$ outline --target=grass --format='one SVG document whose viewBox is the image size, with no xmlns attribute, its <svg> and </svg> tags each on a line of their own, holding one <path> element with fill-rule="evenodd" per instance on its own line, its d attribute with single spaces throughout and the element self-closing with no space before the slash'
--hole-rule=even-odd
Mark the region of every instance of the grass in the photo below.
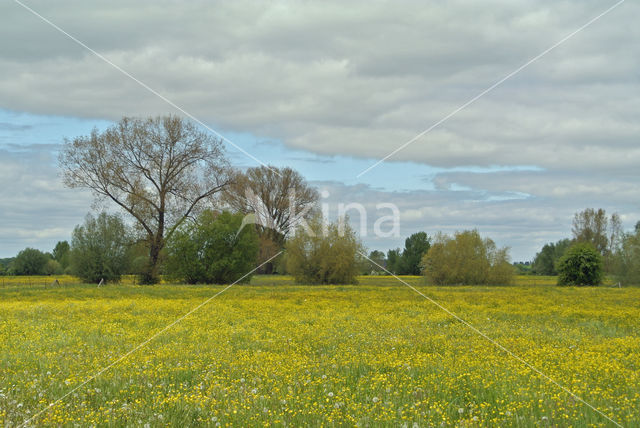
<svg viewBox="0 0 640 428">
<path fill-rule="evenodd" d="M 265 425 L 324 426 L 414 426 L 614 426 L 608 420 L 541 377 L 391 277 L 362 277 L 358 286 L 299 286 L 289 277 L 256 276 L 250 285 L 236 285 L 94 380 L 75 391 L 32 422 L 43 426 L 145 426 L 261 426 Z M 16 426 L 143 341 L 223 288 L 219 286 L 162 285 L 146 287 L 125 284 L 103 287 L 72 285 L 54 288 L 8 286 L 0 290 L 0 426 Z M 640 289 L 554 287 L 540 284 L 511 287 L 424 287 L 417 276 L 406 280 L 465 319 L 624 426 L 637 426 L 640 422 Z"/>
</svg>

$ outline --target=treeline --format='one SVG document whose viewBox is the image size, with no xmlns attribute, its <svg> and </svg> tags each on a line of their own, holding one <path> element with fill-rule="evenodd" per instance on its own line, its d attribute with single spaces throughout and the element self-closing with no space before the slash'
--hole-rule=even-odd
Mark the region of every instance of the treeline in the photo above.
<svg viewBox="0 0 640 428">
<path fill-rule="evenodd" d="M 625 232 L 618 214 L 607 215 L 606 210 L 589 208 L 575 214 L 572 224 L 572 237 L 546 244 L 536 255 L 531 267 L 531 273 L 538 275 L 558 275 L 560 283 L 583 285 L 591 285 L 600 283 L 604 274 L 623 284 L 640 284 L 640 221 L 636 223 L 635 228 L 632 232 Z M 584 274 L 580 278 L 576 278 L 576 271 L 580 271 Z"/>
<path fill-rule="evenodd" d="M 468 230 L 455 233 L 451 236 L 441 233 L 436 234 L 434 238 L 430 238 L 425 232 L 418 232 L 406 239 L 404 250 L 397 249 L 389 250 L 386 255 L 380 251 L 374 251 L 369 254 L 369 258 L 373 263 L 372 274 L 379 274 L 390 273 L 396 275 L 424 275 L 428 283 L 439 285 L 507 285 L 513 282 L 515 270 L 510 262 L 508 248 L 497 248 L 495 242 L 489 238 L 482 238 L 477 230 Z"/>
<path fill-rule="evenodd" d="M 358 274 L 424 275 L 432 284 L 510 284 L 516 269 L 510 264 L 508 248 L 498 248 L 492 239 L 481 237 L 477 230 L 460 231 L 450 236 L 439 233 L 430 238 L 425 232 L 414 233 L 405 240 L 404 248 L 366 253 L 361 241 L 344 218 L 328 224 L 320 213 L 318 192 L 295 170 L 264 165 L 241 171 L 233 167 L 224 155 L 222 142 L 188 121 L 173 115 L 148 119 L 124 118 L 103 132 L 66 140 L 60 156 L 60 167 L 67 187 L 91 189 L 99 200 L 108 200 L 118 206 L 125 217 L 104 212 L 95 217 L 90 215 L 73 230 L 71 242 L 59 242 L 50 254 L 28 247 L 13 259 L 0 261 L 0 274 L 33 275 L 70 273 L 88 282 L 117 281 L 125 273 L 139 275 L 139 283 L 154 284 L 163 276 L 188 283 L 226 283 L 249 280 L 254 272 L 292 274 L 298 282 L 311 284 L 354 283 Z M 614 275 L 627 283 L 637 283 L 640 276 L 640 224 L 634 234 L 623 233 L 618 215 L 607 217 L 605 211 L 588 209 L 574 216 L 573 238 L 546 245 L 536 256 L 531 270 L 537 274 L 558 275 L 560 283 L 584 285 L 600 283 L 603 272 Z"/>
</svg>

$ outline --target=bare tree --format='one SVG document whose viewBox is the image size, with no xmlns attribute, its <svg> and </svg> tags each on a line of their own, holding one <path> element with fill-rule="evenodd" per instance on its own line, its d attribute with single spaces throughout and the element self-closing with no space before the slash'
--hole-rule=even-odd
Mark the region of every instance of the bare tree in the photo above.
<svg viewBox="0 0 640 428">
<path fill-rule="evenodd" d="M 307 184 L 303 176 L 291 168 L 278 168 L 271 166 L 261 166 L 248 169 L 245 173 L 237 173 L 232 185 L 226 188 L 224 194 L 224 201 L 233 209 L 245 214 L 253 214 L 261 236 L 268 235 L 278 247 L 282 247 L 286 238 L 290 231 L 303 221 L 309 219 L 313 216 L 319 196 L 317 190 Z"/>
<path fill-rule="evenodd" d="M 573 222 L 572 232 L 575 240 L 579 242 L 588 242 L 593 244 L 600 254 L 604 255 L 607 251 L 609 242 L 608 233 L 608 218 L 604 209 L 600 209 L 596 210 L 592 208 L 588 208 L 583 211 L 575 214 Z"/>
<path fill-rule="evenodd" d="M 70 188 L 90 188 L 97 198 L 111 200 L 133 217 L 143 232 L 149 249 L 149 261 L 141 280 L 147 283 L 153 283 L 158 281 L 160 255 L 166 241 L 186 218 L 195 214 L 201 207 L 230 182 L 229 166 L 224 155 L 221 141 L 202 131 L 194 124 L 175 115 L 145 119 L 137 118 L 125 118 L 101 133 L 94 129 L 90 136 L 82 136 L 66 141 L 58 162 L 63 170 L 64 182 Z"/>
</svg>

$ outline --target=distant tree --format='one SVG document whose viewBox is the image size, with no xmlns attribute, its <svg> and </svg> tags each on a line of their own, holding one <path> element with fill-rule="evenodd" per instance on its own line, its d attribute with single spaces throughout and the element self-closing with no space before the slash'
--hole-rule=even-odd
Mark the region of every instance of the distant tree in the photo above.
<svg viewBox="0 0 640 428">
<path fill-rule="evenodd" d="M 442 234 L 437 235 L 430 249 L 423 258 L 422 264 L 424 268 L 424 272 L 429 282 L 440 285 L 451 285 L 466 284 L 470 285 L 491 284 L 508 284 L 513 281 L 514 269 L 509 260 L 508 248 L 498 249 L 493 241 L 488 238 L 482 239 L 477 229 L 469 231 L 457 232 L 453 237 Z"/>
<path fill-rule="evenodd" d="M 65 142 L 60 158 L 60 164 L 64 173 L 64 181 L 67 186 L 91 189 L 98 198 L 109 199 L 134 218 L 145 237 L 148 248 L 148 262 L 141 279 L 145 283 L 155 283 L 159 280 L 160 257 L 166 241 L 182 223 L 186 219 L 196 213 L 230 182 L 229 170 L 221 142 L 192 123 L 176 116 L 166 116 L 146 119 L 125 118 L 100 134 L 96 129 L 88 136 L 82 136 Z"/>
<path fill-rule="evenodd" d="M 397 249 L 392 249 L 388 250 L 387 255 L 387 264 L 386 269 L 390 272 L 394 274 L 400 274 L 402 260 L 401 255 L 401 251 L 398 247 Z"/>
<path fill-rule="evenodd" d="M 516 269 L 518 275 L 531 275 L 532 273 L 532 268 L 530 262 L 514 262 L 513 265 Z"/>
<path fill-rule="evenodd" d="M 581 242 L 591 243 L 603 257 L 603 260 L 605 272 L 614 273 L 617 268 L 616 264 L 619 262 L 618 252 L 622 249 L 622 242 L 624 235 L 620 218 L 617 213 L 612 214 L 609 219 L 604 209 L 598 209 L 588 208 L 581 212 L 575 214 L 572 229 L 574 237 L 574 241 Z"/>
<path fill-rule="evenodd" d="M 128 250 L 131 244 L 128 231 L 121 218 L 116 215 L 111 215 L 104 212 L 95 217 L 89 214 L 85 218 L 84 224 L 76 226 L 73 232 L 70 256 L 70 269 L 72 274 L 89 283 L 98 283 L 102 279 L 108 282 L 117 282 L 128 269 Z"/>
<path fill-rule="evenodd" d="M 232 214 L 228 212 L 217 213 L 212 211 L 204 211 L 198 217 L 196 221 L 185 223 L 177 230 L 167 244 L 167 273 L 172 277 L 190 284 L 202 283 L 213 284 L 229 284 L 236 281 L 249 272 L 255 267 L 259 248 L 259 239 L 253 226 L 240 228 L 243 218 L 243 214 Z M 244 277 L 243 282 L 249 282 L 251 275 Z"/>
<path fill-rule="evenodd" d="M 640 228 L 634 232 L 627 235 L 623 238 L 623 242 L 621 250 L 619 253 L 616 276 L 620 282 L 630 285 L 640 285 Z"/>
<path fill-rule="evenodd" d="M 15 275 L 45 275 L 45 267 L 50 258 L 47 254 L 39 250 L 32 248 L 27 248 L 18 253 L 11 266 L 12 270 Z"/>
<path fill-rule="evenodd" d="M 383 267 L 385 269 L 386 261 L 385 255 L 382 251 L 374 250 L 369 253 L 369 259 L 373 261 L 374 263 L 366 259 L 364 265 L 365 268 L 363 273 L 367 274 L 373 272 L 377 274 L 384 273 Z"/>
<path fill-rule="evenodd" d="M 571 244 L 571 240 L 567 239 L 557 241 L 556 243 L 549 243 L 543 246 L 542 250 L 536 254 L 532 268 L 532 273 L 539 275 L 557 275 L 557 271 L 556 267 L 559 260 L 567 249 Z"/>
<path fill-rule="evenodd" d="M 570 247 L 565 253 L 558 263 L 558 285 L 598 285 L 602 282 L 603 268 L 603 261 L 602 256 L 598 250 L 589 242 L 578 242 Z"/>
<path fill-rule="evenodd" d="M 402 260 L 400 268 L 401 274 L 408 275 L 420 275 L 422 270 L 421 263 L 423 257 L 428 251 L 430 247 L 430 239 L 425 232 L 417 232 L 408 237 L 405 241 L 405 246 L 402 255 Z"/>
<path fill-rule="evenodd" d="M 58 241 L 52 253 L 53 259 L 59 263 L 63 271 L 68 268 L 70 261 L 69 262 L 70 252 L 70 244 L 66 241 Z"/>
<path fill-rule="evenodd" d="M 604 209 L 600 209 L 596 210 L 592 208 L 588 208 L 574 215 L 572 230 L 575 241 L 591 243 L 601 255 L 604 255 L 609 245 L 608 234 L 608 218 Z"/>
<path fill-rule="evenodd" d="M 308 221 L 310 232 L 302 228 L 297 229 L 293 237 L 289 239 L 286 245 L 287 256 L 286 256 L 288 272 L 293 275 L 298 282 L 306 284 L 355 284 L 359 270 L 360 254 L 364 249 L 358 238 L 346 219 L 339 220 L 324 227 L 320 216 L 316 216 Z"/>
<path fill-rule="evenodd" d="M 46 275 L 59 275 L 64 273 L 64 269 L 62 267 L 60 263 L 52 258 L 49 258 L 42 272 Z"/>
<path fill-rule="evenodd" d="M 261 259 L 268 259 L 284 248 L 285 241 L 291 231 L 301 223 L 310 219 L 316 214 L 319 195 L 316 189 L 308 184 L 302 175 L 289 167 L 280 168 L 273 166 L 258 166 L 236 173 L 231 183 L 223 192 L 223 200 L 233 211 L 252 216 L 246 218 L 253 223 L 260 238 L 261 247 L 260 251 Z M 266 264 L 262 270 L 263 273 L 271 273 L 278 263 L 274 261 Z"/>
<path fill-rule="evenodd" d="M 309 220 L 316 215 L 316 207 L 319 196 L 317 190 L 308 184 L 301 174 L 290 168 L 278 168 L 274 166 L 259 166 L 247 169 L 245 173 L 236 173 L 231 185 L 226 188 L 223 193 L 223 200 L 235 211 L 245 214 L 255 214 L 254 220 L 259 234 L 270 236 L 272 241 L 281 248 L 292 230 L 303 220 Z"/>
</svg>

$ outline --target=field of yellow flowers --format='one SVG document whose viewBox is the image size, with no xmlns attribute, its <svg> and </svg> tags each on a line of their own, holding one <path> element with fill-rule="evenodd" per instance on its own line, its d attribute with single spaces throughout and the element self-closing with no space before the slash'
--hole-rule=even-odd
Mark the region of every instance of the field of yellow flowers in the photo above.
<svg viewBox="0 0 640 428">
<path fill-rule="evenodd" d="M 162 285 L 147 287 L 124 284 L 101 287 L 83 285 L 31 288 L 8 286 L 0 289 L 0 427 L 29 426 L 353 426 L 564 427 L 611 426 L 615 424 L 495 346 L 409 288 L 388 277 L 363 278 L 356 286 L 299 286 L 287 277 L 256 277 L 252 284 L 232 287 L 122 360 L 117 359 L 224 288 L 220 286 Z M 546 285 L 509 287 L 423 287 L 417 278 L 408 278 L 421 292 L 443 305 L 589 403 L 621 426 L 640 426 L 640 288 L 564 288 Z M 113 366 L 85 384 L 98 370 L 116 362 Z"/>
</svg>

